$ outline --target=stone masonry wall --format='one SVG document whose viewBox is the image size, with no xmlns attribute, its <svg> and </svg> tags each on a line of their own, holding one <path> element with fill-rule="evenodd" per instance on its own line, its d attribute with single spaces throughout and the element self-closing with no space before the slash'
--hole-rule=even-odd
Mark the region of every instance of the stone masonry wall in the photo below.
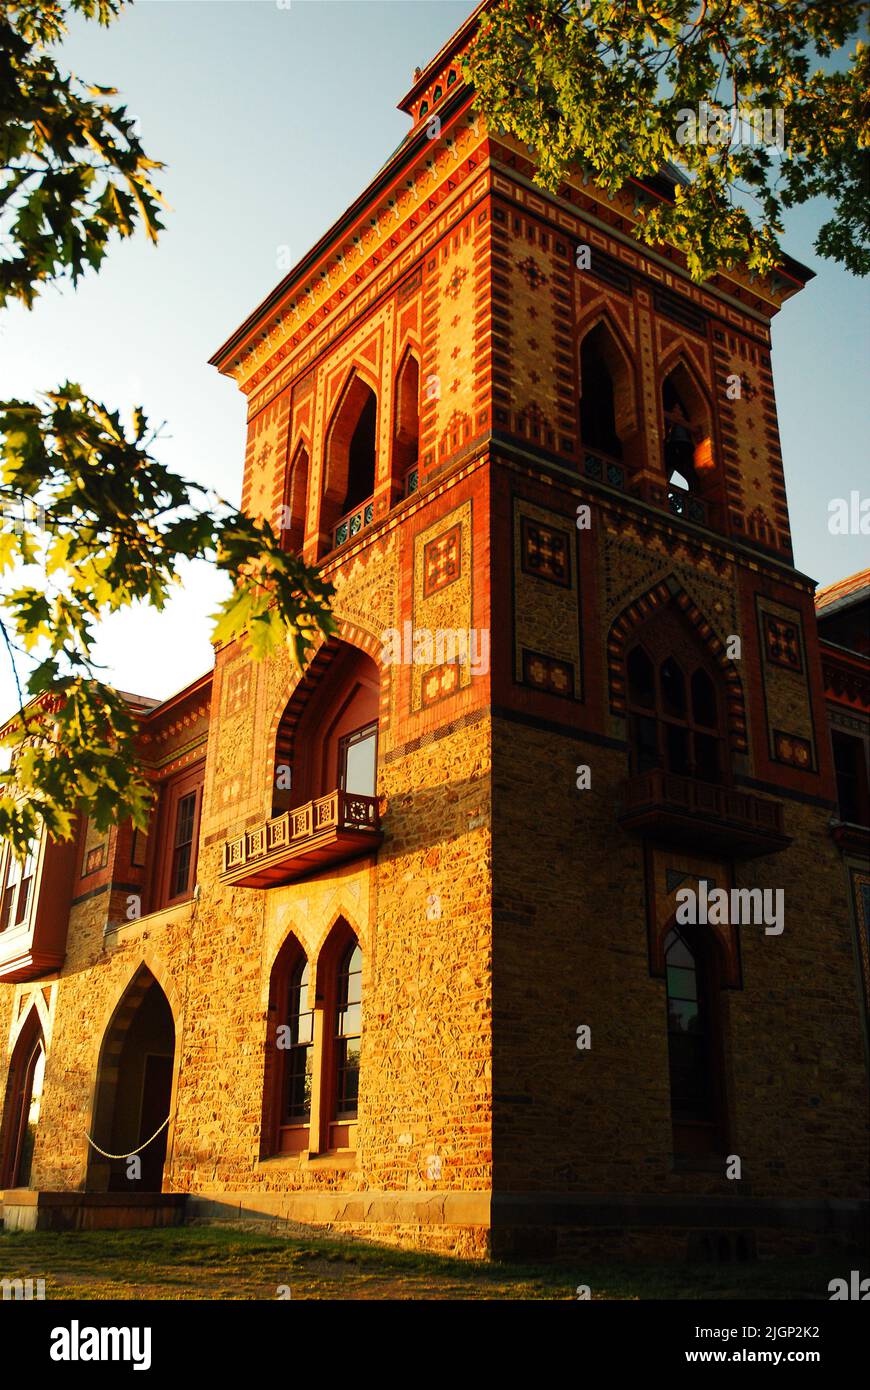
<svg viewBox="0 0 870 1390">
<path fill-rule="evenodd" d="M 643 846 L 615 822 L 619 785 L 626 774 L 626 753 L 496 719 L 493 736 L 494 892 L 493 936 L 494 1102 L 494 1172 L 499 1189 L 663 1194 L 698 1191 L 769 1198 L 850 1198 L 866 1195 L 867 1084 L 861 1063 L 859 1006 L 842 873 L 823 810 L 791 801 L 785 806 L 791 849 L 735 866 L 734 884 L 785 890 L 785 927 L 781 936 L 765 935 L 762 926 L 739 927 L 742 987 L 725 990 L 724 1028 L 731 1131 L 727 1150 L 742 1157 L 741 1185 L 722 1176 L 673 1172 L 665 983 L 650 971 Z M 577 790 L 574 771 L 581 762 L 592 767 L 592 789 Z M 578 1051 L 575 1032 L 581 1023 L 591 1027 L 591 1050 Z M 526 809 L 538 807 L 536 833 L 530 836 Z"/>
</svg>

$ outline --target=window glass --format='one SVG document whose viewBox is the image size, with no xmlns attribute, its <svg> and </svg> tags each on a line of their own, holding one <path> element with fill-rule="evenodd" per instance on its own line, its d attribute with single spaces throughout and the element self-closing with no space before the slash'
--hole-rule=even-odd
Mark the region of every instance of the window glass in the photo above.
<svg viewBox="0 0 870 1390">
<path fill-rule="evenodd" d="M 665 713 L 678 718 L 684 717 L 686 710 L 686 696 L 684 676 L 679 666 L 673 658 L 668 658 L 661 666 L 660 675 L 663 705 Z"/>
<path fill-rule="evenodd" d="M 376 784 L 377 736 L 377 724 L 372 724 L 348 736 L 341 741 L 340 758 L 340 784 L 343 790 L 354 795 L 374 796 Z"/>
<path fill-rule="evenodd" d="M 634 723 L 635 736 L 634 745 L 638 772 L 649 771 L 659 766 L 660 759 L 658 745 L 658 727 L 655 718 L 643 716 L 635 716 Z"/>
<path fill-rule="evenodd" d="M 630 654 L 628 663 L 629 691 L 631 702 L 644 708 L 653 708 L 655 704 L 654 671 L 652 662 L 646 652 L 638 646 Z"/>
<path fill-rule="evenodd" d="M 361 989 L 362 955 L 359 945 L 355 943 L 345 952 L 339 971 L 337 997 L 336 1025 L 337 1066 L 336 1120 L 356 1119 L 357 1115 L 359 1084 L 359 1065 L 361 1022 Z"/>
<path fill-rule="evenodd" d="M 179 800 L 176 813 L 176 823 L 170 883 L 170 897 L 176 897 L 189 892 L 190 886 L 197 793 L 193 791 Z"/>
<path fill-rule="evenodd" d="M 678 931 L 672 929 L 665 941 L 671 1103 L 674 1116 L 677 1120 L 703 1120 L 710 1117 L 712 1103 L 706 1016 L 700 996 L 697 962 L 691 949 Z"/>
<path fill-rule="evenodd" d="M 308 1009 L 309 963 L 303 958 L 297 964 L 290 977 L 288 990 L 287 1017 L 290 1045 L 286 1052 L 286 1069 L 285 1120 L 290 1123 L 307 1122 L 310 1117 L 313 1061 L 313 1012 Z"/>
<path fill-rule="evenodd" d="M 705 670 L 697 669 L 692 677 L 692 705 L 694 718 L 697 723 L 710 728 L 716 728 L 718 723 L 715 689 L 713 682 Z"/>
</svg>

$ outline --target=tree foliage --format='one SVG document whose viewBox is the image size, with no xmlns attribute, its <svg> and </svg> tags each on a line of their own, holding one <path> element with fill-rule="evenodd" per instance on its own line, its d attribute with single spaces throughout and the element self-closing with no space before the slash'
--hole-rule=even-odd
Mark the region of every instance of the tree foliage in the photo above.
<svg viewBox="0 0 870 1390">
<path fill-rule="evenodd" d="M 332 586 L 285 548 L 269 524 L 253 520 L 198 485 L 171 472 L 154 455 L 155 436 L 141 407 L 125 425 L 118 414 L 70 382 L 36 399 L 0 402 L 0 633 L 18 682 L 21 658 L 30 658 L 31 668 L 4 742 L 13 754 L 0 791 L 0 832 L 20 853 L 44 825 L 54 837 L 69 837 L 78 813 L 87 813 L 101 829 L 127 816 L 145 828 L 152 794 L 136 762 L 136 716 L 127 700 L 99 676 L 93 650 L 102 617 L 145 603 L 162 610 L 178 579 L 180 561 L 206 559 L 230 577 L 233 587 L 217 618 L 214 641 L 243 639 L 258 658 L 286 642 L 298 663 L 317 636 L 335 630 L 329 607 Z M 63 36 L 69 11 L 106 24 L 120 12 L 122 0 L 67 0 L 63 3 L 8 3 L 0 14 L 0 225 L 2 232 L 0 303 L 17 300 L 31 308 L 41 287 L 59 278 L 77 281 L 87 268 L 99 269 L 113 232 L 125 238 L 141 227 L 153 240 L 158 237 L 160 195 L 151 178 L 162 166 L 146 157 L 125 107 L 111 104 L 112 88 L 85 86 L 59 70 L 48 49 Z M 29 702 L 47 698 L 51 720 L 41 719 Z"/>
<path fill-rule="evenodd" d="M 669 202 L 638 199 L 638 237 L 650 244 L 670 242 L 684 252 L 691 275 L 700 280 L 723 268 L 743 264 L 759 275 L 771 272 L 780 261 L 784 211 L 821 195 L 833 203 L 832 215 L 819 230 L 815 250 L 862 276 L 870 270 L 870 55 L 861 40 L 848 50 L 869 10 L 864 0 L 608 0 L 502 0 L 484 15 L 467 67 L 485 119 L 517 137 L 536 154 L 538 183 L 556 193 L 571 165 L 580 165 L 610 194 L 632 180 L 650 179 L 671 164 L 684 171 Z"/>
<path fill-rule="evenodd" d="M 60 70 L 48 48 L 64 35 L 66 8 L 106 24 L 119 12 L 120 0 L 71 0 L 67 3 L 17 3 L 12 0 L 0 13 L 0 307 L 17 298 L 30 307 L 41 286 L 66 274 L 76 283 L 87 268 L 99 268 L 112 234 L 129 238 L 140 225 L 153 242 L 161 229 L 159 192 L 151 180 L 162 165 L 146 157 L 128 109 L 109 100 L 118 95 L 114 88 L 87 85 Z"/>
</svg>

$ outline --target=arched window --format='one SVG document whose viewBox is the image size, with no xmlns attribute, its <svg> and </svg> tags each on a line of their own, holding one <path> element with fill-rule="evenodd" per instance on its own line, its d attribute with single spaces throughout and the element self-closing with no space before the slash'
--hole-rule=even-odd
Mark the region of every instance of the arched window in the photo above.
<svg viewBox="0 0 870 1390">
<path fill-rule="evenodd" d="M 41 1026 L 36 1012 L 33 1008 L 20 1033 L 13 1052 L 8 1073 L 5 1101 L 0 1129 L 2 1148 L 0 1155 L 0 1187 L 13 1188 L 30 1186 L 33 1156 L 43 1088 L 46 1059 L 46 1051 Z"/>
<path fill-rule="evenodd" d="M 606 320 L 600 320 L 581 338 L 579 364 L 580 415 L 581 441 L 584 449 L 598 451 L 622 461 L 633 471 L 643 463 L 643 443 L 638 423 L 634 374 L 630 357 L 617 335 Z"/>
<path fill-rule="evenodd" d="M 713 466 L 709 413 L 703 395 L 683 362 L 679 362 L 664 380 L 662 388 L 662 404 L 664 423 L 664 468 L 668 483 L 679 490 L 700 493 Z"/>
<path fill-rule="evenodd" d="M 393 481 L 394 501 L 407 494 L 407 474 L 417 464 L 419 449 L 420 378 L 418 361 L 413 353 L 407 352 L 396 376 L 393 454 Z"/>
<path fill-rule="evenodd" d="M 295 936 L 288 936 L 277 957 L 271 973 L 263 1100 L 261 1155 L 304 1152 L 319 1153 L 355 1149 L 360 1081 L 360 1050 L 362 1031 L 362 949 L 346 922 L 340 917 L 321 950 L 316 967 L 316 1000 L 311 989 L 312 974 L 306 954 Z"/>
<path fill-rule="evenodd" d="M 310 968 L 308 960 L 297 939 L 290 935 L 279 952 L 272 969 L 269 998 L 269 1030 L 267 1042 L 261 1153 L 264 1157 L 270 1154 L 293 1153 L 308 1149 L 314 1067 L 314 1014 L 309 1005 Z"/>
<path fill-rule="evenodd" d="M 283 547 L 290 552 L 297 553 L 304 547 L 308 494 L 309 464 L 309 453 L 301 441 L 292 460 L 288 473 L 286 494 L 281 517 L 281 539 Z"/>
<path fill-rule="evenodd" d="M 374 492 L 376 469 L 377 399 L 371 389 L 355 371 L 348 381 L 327 433 L 325 482 L 320 521 L 320 555 L 324 554 L 351 538 L 372 520 L 371 498 Z"/>
<path fill-rule="evenodd" d="M 361 998 L 362 954 L 358 943 L 354 942 L 347 947 L 340 961 L 337 980 L 335 1023 L 335 1066 L 336 1078 L 334 1108 L 334 1121 L 345 1122 L 357 1119 L 359 1088 L 359 1063 L 361 1028 Z"/>
<path fill-rule="evenodd" d="M 724 702 L 716 680 L 690 638 L 664 614 L 664 621 L 651 621 L 627 656 L 627 689 L 632 772 L 641 773 L 656 768 L 710 782 L 725 781 L 726 769 L 723 728 Z"/>
<path fill-rule="evenodd" d="M 713 945 L 687 929 L 674 926 L 664 941 L 666 978 L 670 1095 L 676 1152 L 689 1154 L 716 1151 L 722 1144 L 722 1092 L 717 1031 L 717 983 Z"/>
<path fill-rule="evenodd" d="M 599 323 L 584 339 L 581 348 L 581 436 L 584 447 L 599 450 L 618 459 L 622 459 L 622 443 L 617 434 L 614 385 L 604 352 L 605 338 L 604 324 Z"/>
<path fill-rule="evenodd" d="M 306 958 L 298 961 L 291 974 L 288 984 L 286 1006 L 286 1048 L 282 1122 L 289 1125 L 302 1123 L 307 1124 L 310 1118 L 313 1027 L 313 1012 L 308 1008 L 309 966 Z"/>
<path fill-rule="evenodd" d="M 361 946 L 346 921 L 340 917 L 321 951 L 317 964 L 317 987 L 318 1007 L 322 1008 L 322 1054 L 314 1069 L 317 1078 L 319 1125 L 317 1137 L 312 1131 L 312 1149 L 316 1143 L 320 1151 L 330 1152 L 356 1149 L 358 1105 L 360 1092 L 360 1064 L 362 1033 L 362 982 L 363 956 Z"/>
<path fill-rule="evenodd" d="M 348 467 L 347 486 L 342 509 L 347 512 L 358 506 L 373 494 L 375 478 L 375 445 L 377 402 L 373 392 L 366 387 L 367 394 L 351 437 L 348 453 Z"/>
</svg>

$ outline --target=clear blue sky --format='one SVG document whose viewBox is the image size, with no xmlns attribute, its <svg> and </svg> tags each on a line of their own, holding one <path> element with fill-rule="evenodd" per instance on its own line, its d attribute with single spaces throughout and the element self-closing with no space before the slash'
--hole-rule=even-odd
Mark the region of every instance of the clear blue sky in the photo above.
<svg viewBox="0 0 870 1390">
<path fill-rule="evenodd" d="M 78 20 L 60 52 L 64 63 L 90 82 L 117 86 L 140 123 L 145 149 L 168 165 L 162 183 L 171 208 L 157 249 L 140 238 L 113 246 L 102 271 L 77 289 L 49 289 L 32 312 L 7 311 L 0 327 L 0 378 L 3 394 L 29 396 L 68 377 L 115 408 L 141 402 L 154 420 L 168 422 L 160 456 L 178 470 L 214 486 L 234 502 L 239 498 L 244 450 L 245 401 L 235 385 L 206 364 L 208 357 L 282 276 L 277 259 L 287 246 L 294 261 L 301 257 L 363 188 L 406 133 L 409 119 L 395 108 L 414 76 L 473 9 L 472 0 L 292 0 L 288 7 L 273 0 L 140 0 L 107 29 Z M 773 361 L 797 566 L 824 584 L 870 563 L 868 537 L 832 536 L 827 530 L 829 500 L 857 489 L 870 494 L 866 454 L 866 403 L 870 350 L 868 285 L 811 253 L 812 239 L 824 209 L 810 206 L 789 218 L 787 250 L 817 271 L 817 277 L 774 321 Z M 207 616 L 219 593 L 214 577 L 195 567 L 166 614 L 140 612 L 109 624 L 100 649 L 112 680 L 142 694 L 166 696 L 210 666 Z M 12 683 L 1 670 L 0 709 L 15 707 Z"/>
</svg>

